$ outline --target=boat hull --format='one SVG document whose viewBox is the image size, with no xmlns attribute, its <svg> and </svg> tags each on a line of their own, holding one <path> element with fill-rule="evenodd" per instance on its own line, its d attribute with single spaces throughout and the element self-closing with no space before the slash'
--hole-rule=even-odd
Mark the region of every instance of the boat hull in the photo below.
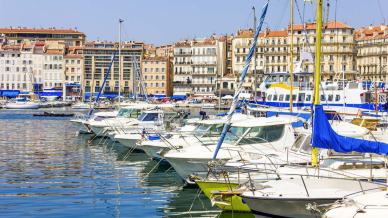
<svg viewBox="0 0 388 218">
<path fill-rule="evenodd" d="M 242 196 L 243 200 L 248 206 L 255 215 L 257 217 L 269 216 L 270 217 L 291 217 L 304 218 L 321 217 L 318 213 L 312 210 L 307 210 L 306 208 L 308 204 L 315 204 L 320 205 L 333 203 L 340 198 L 324 199 L 292 199 L 280 198 L 256 197 L 252 197 Z"/>
<path fill-rule="evenodd" d="M 142 150 L 150 157 L 156 159 L 164 159 L 160 154 L 168 148 L 166 147 L 157 146 L 149 144 L 141 144 L 143 145 L 139 146 L 141 150 Z"/>
<path fill-rule="evenodd" d="M 86 126 L 84 124 L 84 120 L 78 119 L 73 119 L 75 120 L 70 120 L 70 122 L 74 124 L 79 130 L 79 133 L 88 134 L 90 133 Z"/>
<path fill-rule="evenodd" d="M 136 146 L 138 145 L 136 143 L 141 139 L 141 135 L 139 134 L 131 134 L 129 135 L 123 135 L 125 136 L 119 135 L 114 137 L 115 140 L 126 147 L 130 148 L 131 149 L 140 149 L 140 146 Z"/>
<path fill-rule="evenodd" d="M 8 109 L 37 109 L 39 108 L 39 104 L 31 103 L 22 104 L 16 103 L 9 103 L 5 105 L 5 108 Z"/>
<path fill-rule="evenodd" d="M 229 183 L 213 181 L 196 181 L 196 183 L 200 188 L 207 198 L 213 202 L 214 206 L 216 206 L 222 210 L 224 211 L 243 212 L 251 212 L 251 211 L 247 204 L 244 204 L 240 195 L 238 194 L 234 194 L 226 195 L 221 197 L 220 195 L 214 194 L 220 191 L 230 191 L 232 192 L 240 185 L 236 183 Z M 217 200 L 212 200 L 215 199 Z"/>
<path fill-rule="evenodd" d="M 175 170 L 180 177 L 184 180 L 187 180 L 190 176 L 194 175 L 199 176 L 206 176 L 206 175 L 208 171 L 208 165 L 209 159 L 194 159 L 180 158 L 168 157 L 164 157 L 170 164 Z"/>
</svg>

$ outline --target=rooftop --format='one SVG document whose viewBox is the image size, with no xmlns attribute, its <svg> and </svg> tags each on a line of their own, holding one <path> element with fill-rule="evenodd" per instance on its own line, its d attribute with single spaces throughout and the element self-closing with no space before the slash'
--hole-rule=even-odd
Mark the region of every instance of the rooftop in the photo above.
<svg viewBox="0 0 388 218">
<path fill-rule="evenodd" d="M 367 40 L 378 39 L 388 38 L 388 25 L 382 24 L 383 25 L 375 26 L 371 26 L 361 28 L 356 30 L 355 33 L 355 37 L 357 41 Z"/>
<path fill-rule="evenodd" d="M 45 34 L 49 33 L 50 34 L 76 34 L 85 35 L 85 34 L 75 29 L 66 29 L 48 28 L 35 28 L 17 27 L 18 28 L 12 27 L 8 27 L 10 28 L 0 28 L 0 33 L 30 33 Z"/>
</svg>

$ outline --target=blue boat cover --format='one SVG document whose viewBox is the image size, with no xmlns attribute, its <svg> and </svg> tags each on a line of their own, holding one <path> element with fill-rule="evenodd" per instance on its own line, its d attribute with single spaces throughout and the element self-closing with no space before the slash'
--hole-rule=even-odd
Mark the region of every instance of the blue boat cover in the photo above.
<svg viewBox="0 0 388 218">
<path fill-rule="evenodd" d="M 0 97 L 4 97 L 13 98 L 17 97 L 20 93 L 20 91 L 18 90 L 0 90 Z"/>
<path fill-rule="evenodd" d="M 323 109 L 322 105 L 316 105 L 314 109 L 313 132 L 312 142 L 312 146 L 315 147 L 335 150 L 337 152 L 350 152 L 354 151 L 364 153 L 374 153 L 379 154 L 388 155 L 388 144 L 380 142 L 366 140 L 353 138 L 339 135 L 332 129 L 330 125 Z"/>
<path fill-rule="evenodd" d="M 172 99 L 177 100 L 184 100 L 188 97 L 185 95 L 174 95 L 170 98 Z"/>
</svg>

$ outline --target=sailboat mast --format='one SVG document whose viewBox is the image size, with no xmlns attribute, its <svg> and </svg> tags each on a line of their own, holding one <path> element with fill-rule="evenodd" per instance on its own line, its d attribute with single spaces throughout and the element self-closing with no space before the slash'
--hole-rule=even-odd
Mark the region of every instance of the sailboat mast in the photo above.
<svg viewBox="0 0 388 218">
<path fill-rule="evenodd" d="M 320 95 L 319 90 L 320 86 L 321 74 L 321 57 L 322 25 L 322 8 L 323 0 L 316 0 L 317 5 L 316 6 L 316 37 L 315 58 L 315 73 L 314 77 L 315 81 L 314 88 L 314 105 L 318 105 L 320 102 Z M 317 167 L 318 163 L 318 148 L 314 147 L 313 146 L 312 153 L 312 165 Z"/>
<path fill-rule="evenodd" d="M 119 102 L 121 102 L 121 78 L 122 80 L 121 71 L 121 25 L 124 20 L 120 19 L 119 20 L 119 46 L 118 51 L 119 55 L 118 59 L 119 71 L 119 88 L 118 92 Z"/>
<path fill-rule="evenodd" d="M 294 59 L 293 55 L 294 45 L 293 47 L 294 41 L 294 27 L 293 29 L 294 23 L 294 0 L 290 0 L 290 28 L 291 34 L 290 53 L 290 92 L 290 106 L 289 108 L 291 113 L 293 110 L 293 67 L 294 69 L 293 63 L 293 59 Z"/>
<path fill-rule="evenodd" d="M 256 103 L 257 95 L 257 65 L 256 61 L 257 59 L 256 52 L 257 54 L 256 49 L 256 45 L 253 46 L 255 46 L 254 49 L 255 47 L 254 54 L 254 100 Z M 253 30 L 257 31 L 256 28 L 257 24 L 256 11 L 254 6 L 252 7 L 254 18 Z"/>
</svg>

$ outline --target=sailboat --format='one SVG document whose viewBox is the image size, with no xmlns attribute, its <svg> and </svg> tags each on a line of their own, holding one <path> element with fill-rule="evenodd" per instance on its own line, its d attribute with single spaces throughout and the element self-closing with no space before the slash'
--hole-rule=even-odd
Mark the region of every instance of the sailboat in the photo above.
<svg viewBox="0 0 388 218">
<path fill-rule="evenodd" d="M 367 192 L 377 192 L 386 187 L 385 185 L 368 182 L 363 182 L 358 180 L 341 178 L 299 175 L 295 175 L 295 177 L 284 180 L 271 181 L 261 186 L 256 186 L 256 190 L 245 191 L 242 195 L 243 200 L 256 215 L 261 215 L 281 217 L 315 217 L 319 215 L 317 205 L 326 208 L 331 204 L 341 199 L 345 196 L 351 195 L 355 196 Z M 316 44 L 315 69 L 315 81 L 313 117 L 312 152 L 312 166 L 318 166 L 318 148 L 331 149 L 337 152 L 353 152 L 372 153 L 388 155 L 388 144 L 375 141 L 370 141 L 338 135 L 331 127 L 323 110 L 323 106 L 319 104 L 320 70 L 320 64 L 322 20 L 322 4 L 323 0 L 317 0 L 316 27 L 317 40 Z"/>
</svg>

